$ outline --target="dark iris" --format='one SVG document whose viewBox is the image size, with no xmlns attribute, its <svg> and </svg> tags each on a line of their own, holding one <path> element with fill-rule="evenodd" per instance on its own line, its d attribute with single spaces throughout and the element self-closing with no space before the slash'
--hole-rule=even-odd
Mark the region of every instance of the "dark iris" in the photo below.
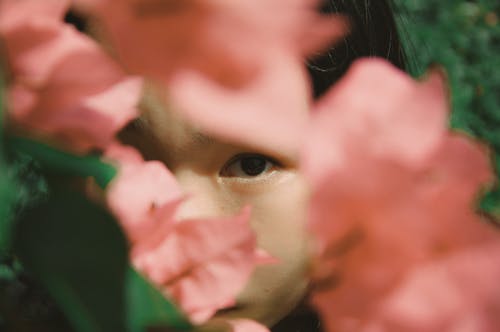
<svg viewBox="0 0 500 332">
<path fill-rule="evenodd" d="M 255 176 L 260 174 L 266 170 L 266 165 L 267 161 L 264 158 L 256 156 L 248 156 L 250 157 L 245 157 L 241 159 L 241 168 L 243 172 L 250 176 Z"/>
</svg>

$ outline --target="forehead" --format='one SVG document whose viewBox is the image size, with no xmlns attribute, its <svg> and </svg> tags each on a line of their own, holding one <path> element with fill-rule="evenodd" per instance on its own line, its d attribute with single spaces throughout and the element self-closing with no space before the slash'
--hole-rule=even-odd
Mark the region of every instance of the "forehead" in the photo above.
<svg viewBox="0 0 500 332">
<path fill-rule="evenodd" d="M 168 145 L 172 148 L 181 147 L 188 144 L 200 146 L 214 144 L 215 140 L 211 137 L 202 133 L 195 125 L 187 121 L 177 112 L 172 109 L 172 105 L 168 105 L 160 91 L 151 84 L 146 87 L 141 105 L 141 116 L 139 119 L 141 129 L 148 132 L 158 140 Z"/>
<path fill-rule="evenodd" d="M 178 113 L 170 110 L 167 104 L 163 102 L 157 89 L 149 83 L 146 87 L 140 106 L 141 112 L 141 116 L 136 119 L 120 132 L 119 138 L 122 143 L 134 146 L 140 151 L 146 160 L 159 160 L 166 163 L 175 158 L 187 158 L 208 149 L 206 147 L 214 147 L 218 142 L 213 138 L 203 134 L 193 125 L 184 120 Z"/>
</svg>

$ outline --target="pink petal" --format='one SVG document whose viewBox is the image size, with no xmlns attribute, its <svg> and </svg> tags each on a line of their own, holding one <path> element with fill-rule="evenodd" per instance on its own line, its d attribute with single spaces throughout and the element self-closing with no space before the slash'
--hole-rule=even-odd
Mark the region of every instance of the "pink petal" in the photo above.
<svg viewBox="0 0 500 332">
<path fill-rule="evenodd" d="M 10 29 L 19 25 L 24 25 L 28 21 L 36 25 L 39 21 L 43 24 L 50 22 L 56 23 L 62 21 L 64 15 L 70 4 L 70 0 L 0 0 L 0 32 Z"/>
<path fill-rule="evenodd" d="M 465 331 L 476 332 L 496 331 L 500 325 L 500 290 L 497 285 L 500 277 L 500 242 L 490 244 L 480 245 L 474 248 L 455 253 L 445 258 L 420 266 L 410 271 L 405 278 L 379 306 L 377 319 L 382 326 L 391 326 L 408 331 Z"/>
<path fill-rule="evenodd" d="M 257 261 L 255 236 L 248 225 L 249 209 L 234 218 L 203 220 L 188 220 L 175 224 L 173 228 L 164 234 L 163 242 L 159 243 L 157 247 L 146 250 L 141 250 L 140 245 L 132 250 L 132 259 L 137 269 L 143 273 L 156 284 L 165 289 L 166 294 L 177 302 L 191 318 L 194 322 L 201 322 L 206 320 L 218 310 L 234 302 L 234 298 L 246 283 Z"/>
<path fill-rule="evenodd" d="M 112 142 L 117 132 L 138 115 L 138 111 L 136 107 L 142 90 L 142 79 L 137 78 L 126 78 L 102 92 L 82 100 L 79 108 L 74 108 L 60 114 L 50 117 L 45 118 L 44 131 L 52 132 L 56 135 L 66 137 L 72 148 L 81 151 L 85 151 L 95 147 L 105 147 Z"/>
<path fill-rule="evenodd" d="M 67 54 L 81 47 L 81 39 L 77 38 L 71 38 L 72 28 L 63 28 L 62 23 L 45 20 L 33 21 L 33 18 L 26 17 L 11 29 L 5 29 L 1 31 L 2 36 L 5 42 L 5 48 L 11 72 L 15 75 L 15 78 L 24 84 L 28 84 L 33 88 L 40 88 L 46 83 L 58 62 Z"/>
<path fill-rule="evenodd" d="M 136 149 L 115 144 L 110 146 L 104 156 L 118 165 L 118 174 L 107 189 L 106 196 L 108 205 L 112 212 L 117 216 L 118 220 L 124 229 L 131 242 L 134 243 L 161 230 L 168 230 L 171 226 L 169 221 L 174 214 L 182 196 L 181 192 L 174 177 L 160 161 L 144 161 Z"/>
<path fill-rule="evenodd" d="M 175 109 L 206 132 L 220 138 L 267 151 L 281 151 L 285 154 L 295 155 L 302 140 L 305 125 L 309 116 L 309 89 L 303 65 L 290 57 L 280 54 L 269 59 L 262 71 L 258 73 L 256 78 L 239 90 L 227 88 L 205 78 L 201 75 L 193 72 L 185 72 L 176 76 L 171 82 L 168 92 Z"/>
<path fill-rule="evenodd" d="M 38 101 L 38 94 L 27 88 L 21 84 L 12 84 L 7 91 L 7 99 L 9 102 L 9 107 L 16 112 L 15 116 L 20 117 L 27 117 L 31 111 L 36 105 Z"/>
<path fill-rule="evenodd" d="M 113 62 L 95 42 L 71 27 L 50 17 L 44 16 L 33 18 L 25 14 L 15 24 L 0 32 L 4 36 L 10 69 L 14 79 L 9 89 L 9 95 L 12 99 L 8 102 L 10 119 L 18 126 L 51 140 L 58 139 L 63 146 L 76 152 L 86 152 L 93 148 L 103 148 L 110 143 L 117 131 L 133 118 L 137 116 L 136 106 L 141 95 L 142 83 L 140 79 L 126 76 L 117 64 Z M 13 5 L 12 11 L 20 9 Z M 26 3 L 21 0 L 20 5 Z"/>
<path fill-rule="evenodd" d="M 118 1 L 104 0 L 100 2 L 79 0 L 78 4 L 82 7 L 93 10 L 101 19 L 118 55 L 131 71 L 166 79 L 178 69 L 192 69 L 200 71 L 217 81 L 229 86 L 239 86 L 251 77 L 253 72 L 267 56 L 267 52 L 283 51 L 295 54 L 297 58 L 307 52 L 318 51 L 317 47 L 322 47 L 345 31 L 345 23 L 341 20 L 323 17 L 316 10 L 319 1 L 301 0 L 288 1 L 278 0 L 271 0 L 263 2 L 244 0 L 236 2 L 216 0 L 212 1 L 188 0 L 179 2 L 167 1 L 148 1 L 138 0 Z M 304 35 L 308 32 L 308 40 Z"/>
<path fill-rule="evenodd" d="M 303 150 L 305 154 L 303 167 L 313 182 L 315 177 L 321 178 L 323 173 L 328 171 L 328 167 L 322 167 L 326 163 L 331 167 L 343 167 L 345 155 L 361 150 L 375 157 L 386 158 L 412 165 L 416 165 L 430 153 L 445 133 L 448 113 L 448 105 L 444 85 L 439 72 L 432 72 L 427 80 L 420 84 L 413 82 L 411 78 L 381 59 L 364 59 L 356 61 L 344 78 L 319 101 L 314 110 L 315 115 L 309 132 L 310 136 Z M 322 158 L 323 162 L 317 163 L 314 156 Z"/>
</svg>

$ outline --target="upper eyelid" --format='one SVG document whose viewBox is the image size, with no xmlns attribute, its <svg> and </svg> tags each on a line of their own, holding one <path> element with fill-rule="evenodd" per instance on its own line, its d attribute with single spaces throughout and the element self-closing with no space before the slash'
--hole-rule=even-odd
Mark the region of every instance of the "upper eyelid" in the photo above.
<svg viewBox="0 0 500 332">
<path fill-rule="evenodd" d="M 274 158 L 264 154 L 260 153 L 244 152 L 246 153 L 241 153 L 237 154 L 229 159 L 224 165 L 225 166 L 229 165 L 240 159 L 244 158 L 245 157 L 260 157 L 265 159 L 269 161 L 278 166 L 282 167 L 282 163 L 277 160 Z"/>
</svg>

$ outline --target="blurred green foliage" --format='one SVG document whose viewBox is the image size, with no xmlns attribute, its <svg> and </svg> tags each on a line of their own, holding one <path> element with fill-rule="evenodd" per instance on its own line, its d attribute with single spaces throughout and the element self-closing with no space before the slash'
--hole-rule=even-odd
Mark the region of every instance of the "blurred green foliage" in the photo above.
<svg viewBox="0 0 500 332">
<path fill-rule="evenodd" d="M 402 37 L 408 56 L 410 71 L 414 76 L 421 76 L 430 64 L 439 64 L 447 70 L 451 91 L 451 102 L 453 111 L 450 122 L 452 127 L 466 132 L 491 144 L 497 174 L 500 174 L 500 0 L 478 0 L 474 1 L 454 0 L 393 0 L 400 27 Z M 495 215 L 500 216 L 500 190 L 498 184 L 482 202 L 482 208 Z"/>
<path fill-rule="evenodd" d="M 119 331 L 142 332 L 151 327 L 162 327 L 170 331 L 186 331 L 192 328 L 186 317 L 155 288 L 129 266 L 127 242 L 120 228 L 108 211 L 90 201 L 80 193 L 60 184 L 52 185 L 50 194 L 33 206 L 24 209 L 18 216 L 14 225 L 13 252 L 22 263 L 25 271 L 13 271 L 17 262 L 4 262 L 0 266 L 0 271 L 5 275 L 0 283 L 0 313 L 4 320 L 0 327 L 12 331 L 61 331 L 94 332 Z M 23 301 L 27 294 L 26 289 L 33 289 L 33 280 L 43 293 Z M 32 307 L 30 311 L 26 311 L 26 305 Z M 28 284 L 26 278 L 32 279 Z"/>
<path fill-rule="evenodd" d="M 123 290 L 125 286 L 125 275 L 128 264 L 126 240 L 118 225 L 107 211 L 89 201 L 82 195 L 67 189 L 53 188 L 49 197 L 39 204 L 22 212 L 16 222 L 13 243 L 14 251 L 30 274 L 34 276 L 60 306 L 62 311 L 77 331 L 87 332 L 110 331 L 125 331 L 125 299 Z"/>
<path fill-rule="evenodd" d="M 6 249 L 10 244 L 10 240 L 8 235 L 11 227 L 10 218 L 12 211 L 13 205 L 16 199 L 15 181 L 6 165 L 6 159 L 3 138 L 3 121 L 4 117 L 3 113 L 4 105 L 4 101 L 3 76 L 0 70 L 0 203 L 0 257 L 5 254 Z"/>
<path fill-rule="evenodd" d="M 126 277 L 127 321 L 128 331 L 133 332 L 142 332 L 146 326 L 152 329 L 164 326 L 172 328 L 168 331 L 190 331 L 193 327 L 189 322 L 185 315 L 172 303 L 166 300 L 156 288 L 142 277 L 138 272 L 129 267 Z M 160 329 L 162 332 L 166 329 Z"/>
</svg>

